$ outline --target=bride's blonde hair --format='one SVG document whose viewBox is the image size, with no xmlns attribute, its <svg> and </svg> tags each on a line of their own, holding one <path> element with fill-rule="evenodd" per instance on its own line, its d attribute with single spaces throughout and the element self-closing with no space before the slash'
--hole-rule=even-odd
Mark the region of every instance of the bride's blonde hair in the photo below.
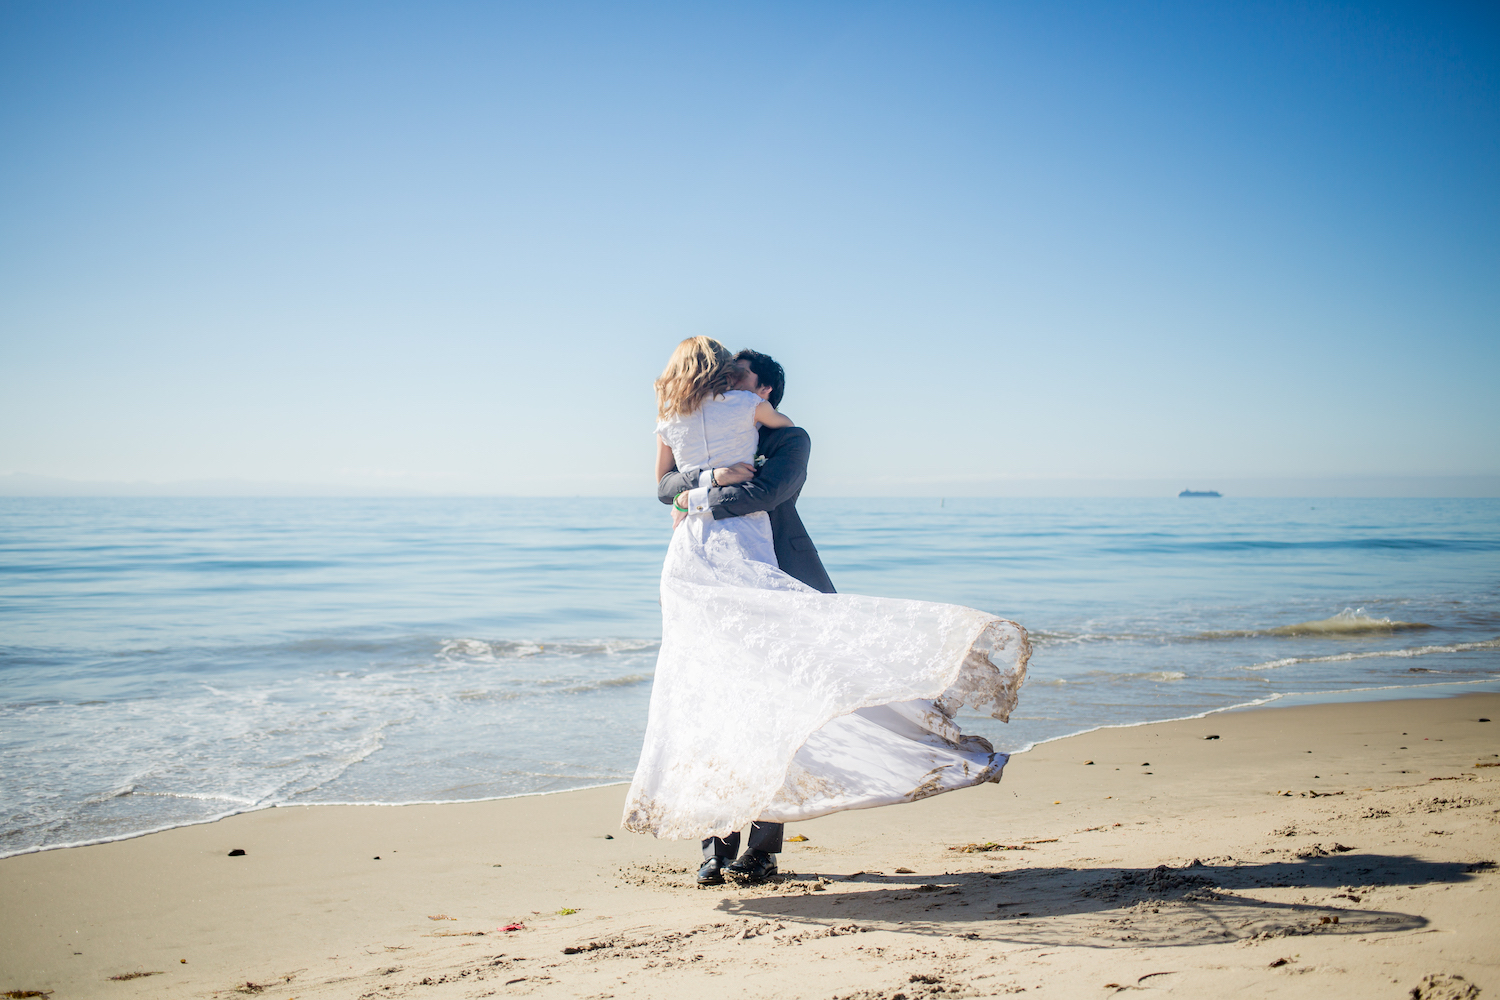
<svg viewBox="0 0 1500 1000">
<path fill-rule="evenodd" d="M 661 376 L 654 382 L 658 401 L 658 415 L 661 419 L 694 413 L 706 398 L 727 392 L 736 371 L 733 355 L 718 341 L 705 335 L 685 339 L 678 344 Z"/>
</svg>

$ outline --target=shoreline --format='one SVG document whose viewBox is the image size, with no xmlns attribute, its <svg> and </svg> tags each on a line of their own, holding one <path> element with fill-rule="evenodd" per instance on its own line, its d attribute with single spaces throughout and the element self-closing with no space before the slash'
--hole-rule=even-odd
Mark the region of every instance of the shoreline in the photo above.
<svg viewBox="0 0 1500 1000">
<path fill-rule="evenodd" d="M 836 814 L 789 827 L 780 878 L 765 886 L 693 888 L 697 844 L 649 840 L 618 830 L 622 784 L 487 800 L 368 809 L 352 806 L 269 808 L 123 841 L 15 855 L 0 862 L 0 990 L 56 990 L 54 997 L 193 996 L 238 989 L 281 1000 L 372 995 L 446 998 L 491 995 L 654 997 L 682 993 L 886 1000 L 896 996 L 987 996 L 1016 991 L 1069 998 L 1172 969 L 1140 986 L 1292 996 L 1405 992 L 1428 975 L 1461 975 L 1484 990 L 1500 987 L 1500 952 L 1491 941 L 1500 844 L 1500 724 L 1500 694 L 1262 707 L 1175 721 L 1106 728 L 1046 742 L 1011 760 L 1003 781 L 890 808 Z"/>
<path fill-rule="evenodd" d="M 1463 697 L 1471 693 L 1493 693 L 1488 691 L 1462 691 L 1413 695 L 1410 699 L 1397 695 L 1369 698 L 1334 698 L 1323 700 L 1325 695 L 1360 694 L 1383 692 L 1402 692 L 1437 687 L 1466 687 L 1484 685 L 1493 686 L 1500 694 L 1500 677 L 1468 681 L 1446 681 L 1407 685 L 1390 685 L 1372 688 L 1355 688 L 1313 692 L 1276 692 L 1262 699 L 1207 710 L 1194 714 L 1138 722 L 1106 723 L 1058 736 L 1037 740 L 1020 749 L 1007 752 L 1014 757 L 1045 745 L 1105 730 L 1126 729 L 1206 719 L 1218 714 L 1274 708 L 1325 705 L 1355 704 L 1370 702 L 1451 698 Z M 1311 699 L 1291 705 L 1276 704 L 1285 699 Z"/>
<path fill-rule="evenodd" d="M 417 806 L 437 806 L 506 801 L 516 799 L 558 795 L 629 784 L 625 779 L 569 788 L 520 793 L 474 799 L 416 800 L 397 802 L 315 802 L 311 803 L 291 802 L 273 803 L 225 813 L 217 816 L 112 837 L 48 846 L 35 847 L 0 855 L 0 863 L 11 858 L 63 850 L 70 850 L 123 842 L 189 828 L 213 824 L 240 817 L 278 809 L 327 808 L 399 808 Z"/>
<path fill-rule="evenodd" d="M 1438 681 L 1406 685 L 1391 685 L 1312 692 L 1275 692 L 1265 698 L 1207 710 L 1195 714 L 1127 723 L 1106 723 L 1029 743 L 1018 749 L 1005 752 L 1013 759 L 1042 746 L 1102 731 L 1205 719 L 1218 714 L 1290 706 L 1277 703 L 1293 699 L 1311 699 L 1304 701 L 1293 701 L 1294 705 L 1351 704 L 1397 700 L 1460 697 L 1472 692 L 1462 691 L 1403 694 L 1434 688 L 1473 688 L 1492 687 L 1500 693 L 1500 677 L 1465 681 Z M 193 827 L 217 823 L 240 816 L 276 809 L 342 807 L 384 807 L 435 806 L 504 801 L 532 797 L 556 795 L 629 784 L 629 778 L 567 788 L 470 799 L 412 800 L 393 802 L 280 802 L 223 813 L 217 816 L 110 837 L 28 848 L 8 853 L 0 852 L 0 862 L 15 857 L 117 843 Z M 1382 697 L 1327 698 L 1332 695 L 1371 695 L 1390 692 Z"/>
</svg>

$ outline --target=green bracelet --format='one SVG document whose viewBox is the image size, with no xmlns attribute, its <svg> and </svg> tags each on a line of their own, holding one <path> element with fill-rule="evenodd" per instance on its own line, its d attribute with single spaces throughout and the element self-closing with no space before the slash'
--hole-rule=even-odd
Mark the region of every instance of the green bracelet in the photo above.
<svg viewBox="0 0 1500 1000">
<path fill-rule="evenodd" d="M 688 513 L 688 508 L 678 503 L 678 500 L 685 494 L 679 493 L 674 497 L 672 506 L 676 510 L 684 513 Z"/>
</svg>

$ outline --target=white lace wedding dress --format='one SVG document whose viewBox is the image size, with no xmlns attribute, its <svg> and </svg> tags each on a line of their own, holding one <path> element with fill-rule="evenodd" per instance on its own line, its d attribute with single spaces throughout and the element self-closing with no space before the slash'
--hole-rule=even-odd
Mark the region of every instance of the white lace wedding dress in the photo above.
<svg viewBox="0 0 1500 1000">
<path fill-rule="evenodd" d="M 624 828 L 671 839 L 724 836 L 754 820 L 789 822 L 849 809 L 905 802 L 999 778 L 1008 758 L 980 737 L 962 734 L 952 717 L 962 704 L 1007 721 L 1031 653 L 1025 630 L 1015 623 L 970 608 L 917 601 L 818 592 L 777 569 L 768 514 L 720 519 L 693 515 L 674 532 L 661 577 L 663 631 L 642 755 L 625 805 Z M 754 393 L 734 391 L 706 402 L 697 413 L 660 422 L 656 430 L 672 448 L 679 468 L 713 468 L 753 460 L 757 441 Z"/>
</svg>

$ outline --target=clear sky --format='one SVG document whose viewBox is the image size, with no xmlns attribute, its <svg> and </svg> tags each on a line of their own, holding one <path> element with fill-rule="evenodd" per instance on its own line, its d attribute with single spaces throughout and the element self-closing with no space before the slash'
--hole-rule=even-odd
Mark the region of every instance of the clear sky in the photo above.
<svg viewBox="0 0 1500 1000">
<path fill-rule="evenodd" d="M 234 479 L 365 488 L 556 495 L 651 493 L 653 380 L 677 339 L 701 332 L 776 355 L 790 373 L 784 409 L 812 433 L 814 494 L 1023 492 L 1035 481 L 1158 479 L 1202 488 L 1246 478 L 1500 476 L 1500 20 L 1492 3 L 1111 3 L 64 3 L 0 2 L 0 472 L 94 480 Z"/>
</svg>

